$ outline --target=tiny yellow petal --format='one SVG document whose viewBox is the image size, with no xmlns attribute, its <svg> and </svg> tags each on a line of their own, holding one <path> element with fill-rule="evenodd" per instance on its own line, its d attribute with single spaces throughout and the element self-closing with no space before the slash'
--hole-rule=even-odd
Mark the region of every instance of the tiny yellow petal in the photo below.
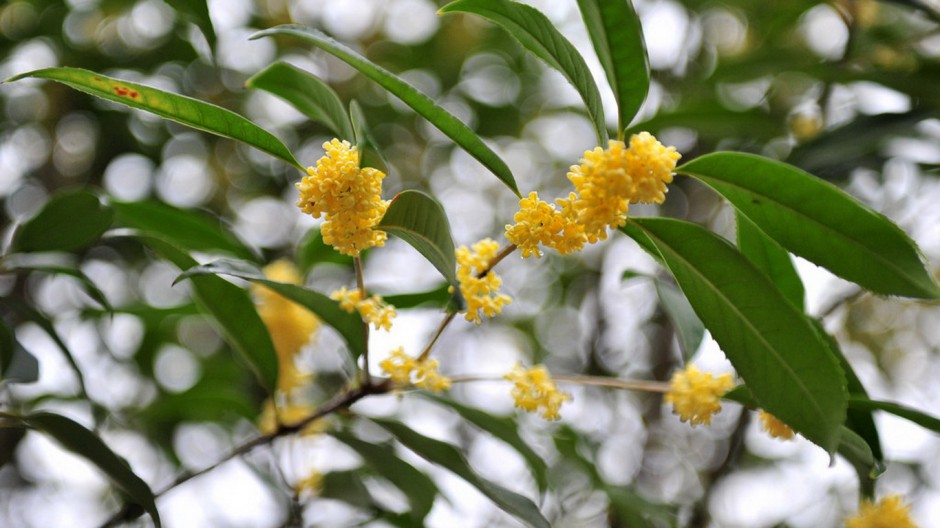
<svg viewBox="0 0 940 528">
<path fill-rule="evenodd" d="M 899 495 L 889 495 L 881 499 L 878 503 L 874 504 L 867 500 L 863 501 L 857 515 L 847 519 L 845 524 L 846 528 L 918 528 L 910 516 L 910 507 L 903 502 Z"/>
<path fill-rule="evenodd" d="M 559 410 L 563 403 L 571 400 L 571 395 L 565 392 L 560 391 L 544 365 L 538 365 L 530 369 L 525 369 L 522 365 L 517 363 L 511 371 L 505 375 L 504 379 L 511 381 L 514 385 L 511 393 L 515 406 L 528 412 L 535 412 L 541 410 L 542 416 L 548 420 L 556 420 L 560 418 Z"/>
<path fill-rule="evenodd" d="M 771 437 L 787 440 L 791 439 L 795 436 L 795 432 L 787 425 L 778 419 L 773 415 L 765 411 L 761 411 L 759 414 L 759 418 L 761 422 L 762 429 L 768 433 Z"/>
<path fill-rule="evenodd" d="M 720 397 L 733 387 L 734 383 L 731 374 L 725 374 L 715 377 L 711 374 L 702 372 L 693 365 L 689 365 L 683 370 L 675 373 L 670 382 L 670 389 L 665 396 L 665 402 L 673 404 L 673 412 L 678 415 L 683 422 L 688 421 L 691 425 L 704 424 L 710 424 L 712 416 L 721 410 Z"/>
</svg>

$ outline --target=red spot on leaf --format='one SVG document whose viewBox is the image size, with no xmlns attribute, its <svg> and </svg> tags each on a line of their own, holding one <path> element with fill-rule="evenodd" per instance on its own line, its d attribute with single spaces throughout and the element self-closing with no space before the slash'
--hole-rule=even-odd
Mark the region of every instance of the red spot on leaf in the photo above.
<svg viewBox="0 0 940 528">
<path fill-rule="evenodd" d="M 131 98 L 137 98 L 138 96 L 138 92 L 134 91 L 131 91 L 129 94 Z"/>
</svg>

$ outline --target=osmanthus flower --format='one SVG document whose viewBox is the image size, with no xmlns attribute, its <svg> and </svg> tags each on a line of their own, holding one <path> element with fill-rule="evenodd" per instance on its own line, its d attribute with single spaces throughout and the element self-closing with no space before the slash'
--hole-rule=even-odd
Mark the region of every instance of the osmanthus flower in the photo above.
<svg viewBox="0 0 940 528">
<path fill-rule="evenodd" d="M 560 391 L 546 368 L 542 365 L 538 365 L 530 369 L 526 369 L 518 362 L 511 371 L 503 377 L 514 384 L 511 394 L 514 400 L 514 406 L 529 412 L 541 412 L 543 417 L 548 420 L 556 420 L 560 418 L 559 411 L 563 402 L 571 400 L 571 395 L 565 392 Z"/>
<path fill-rule="evenodd" d="M 269 399 L 265 402 L 258 423 L 259 429 L 262 434 L 274 434 L 280 425 L 292 426 L 300 423 L 311 415 L 316 410 L 313 406 L 306 403 L 298 403 L 288 396 L 285 401 L 275 404 L 274 399 Z M 303 428 L 302 435 L 309 435 L 321 433 L 325 427 L 323 420 L 315 420 Z"/>
<path fill-rule="evenodd" d="M 903 502 L 899 495 L 889 495 L 874 504 L 867 499 L 861 504 L 858 514 L 846 520 L 845 528 L 918 528 L 910 516 L 910 507 Z"/>
<path fill-rule="evenodd" d="M 294 492 L 299 497 L 314 497 L 319 495 L 322 489 L 323 483 L 323 474 L 315 470 L 310 470 L 305 477 L 299 480 L 294 486 Z"/>
<path fill-rule="evenodd" d="M 762 429 L 768 433 L 771 437 L 789 440 L 795 436 L 795 432 L 787 425 L 778 419 L 773 415 L 765 411 L 761 411 L 759 414 Z"/>
<path fill-rule="evenodd" d="M 499 246 L 497 242 L 488 238 L 475 243 L 469 248 L 462 246 L 455 250 L 458 267 L 457 274 L 460 290 L 467 304 L 466 319 L 480 325 L 483 316 L 492 317 L 500 313 L 505 305 L 509 304 L 512 300 L 508 295 L 497 293 L 503 281 L 495 272 L 489 269 L 490 263 L 496 255 Z M 484 270 L 488 272 L 479 276 Z"/>
<path fill-rule="evenodd" d="M 324 242 L 344 254 L 355 257 L 364 249 L 384 245 L 387 235 L 384 231 L 373 229 L 382 220 L 389 203 L 381 199 L 382 184 L 385 174 L 377 169 L 359 166 L 359 151 L 347 141 L 333 140 L 323 144 L 326 154 L 318 160 L 316 168 L 307 168 L 307 175 L 295 185 L 301 194 L 297 204 L 303 212 L 318 218 L 324 216 L 325 220 L 321 227 Z"/>
<path fill-rule="evenodd" d="M 406 354 L 401 346 L 391 352 L 388 358 L 380 362 L 380 367 L 389 377 L 393 384 L 400 386 L 406 386 L 411 385 L 435 392 L 441 392 L 451 387 L 451 380 L 440 374 L 437 359 L 426 359 L 421 361 Z"/>
<path fill-rule="evenodd" d="M 340 308 L 350 313 L 358 311 L 363 320 L 371 324 L 377 329 L 389 330 L 396 315 L 394 306 L 385 303 L 378 294 L 362 300 L 359 289 L 351 290 L 344 287 L 331 293 L 330 298 L 339 301 Z"/>
<path fill-rule="evenodd" d="M 671 377 L 669 390 L 664 397 L 665 401 L 673 405 L 673 412 L 678 415 L 683 422 L 689 421 L 691 425 L 704 424 L 710 424 L 712 416 L 721 410 L 720 398 L 735 385 L 731 374 L 723 374 L 716 377 L 709 373 L 703 373 L 693 365 L 688 365 L 684 370 L 678 371 Z"/>
<path fill-rule="evenodd" d="M 519 202 L 520 209 L 513 217 L 515 224 L 506 226 L 506 238 L 519 248 L 524 259 L 533 255 L 537 258 L 542 256 L 539 245 L 555 249 L 561 254 L 566 254 L 581 250 L 587 240 L 584 233 L 584 227 L 578 223 L 572 206 L 577 197 L 572 192 L 567 199 L 555 200 L 559 207 L 541 200 L 536 192 L 532 192 Z"/>
</svg>

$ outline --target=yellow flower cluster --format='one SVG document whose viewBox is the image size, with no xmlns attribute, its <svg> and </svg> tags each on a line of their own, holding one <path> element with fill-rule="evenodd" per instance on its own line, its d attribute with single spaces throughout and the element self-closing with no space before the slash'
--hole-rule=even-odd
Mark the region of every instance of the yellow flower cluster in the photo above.
<svg viewBox="0 0 940 528">
<path fill-rule="evenodd" d="M 331 299 L 338 301 L 341 309 L 350 313 L 358 311 L 363 319 L 378 329 L 390 330 L 392 322 L 396 315 L 395 307 L 384 302 L 380 295 L 374 295 L 362 301 L 359 289 L 351 290 L 343 287 L 330 294 Z"/>
<path fill-rule="evenodd" d="M 451 380 L 440 374 L 437 359 L 427 359 L 420 361 L 404 353 L 403 348 L 399 347 L 391 352 L 390 356 L 380 363 L 380 367 L 396 385 L 413 385 L 434 392 L 441 392 L 451 387 Z"/>
<path fill-rule="evenodd" d="M 787 425 L 778 419 L 773 415 L 765 411 L 761 411 L 759 414 L 762 429 L 768 433 L 771 437 L 789 440 L 795 436 L 795 432 Z"/>
<path fill-rule="evenodd" d="M 500 313 L 503 307 L 511 302 L 511 297 L 497 292 L 503 281 L 495 272 L 489 269 L 490 263 L 496 255 L 499 246 L 497 242 L 488 238 L 475 243 L 469 248 L 462 246 L 456 249 L 455 253 L 458 265 L 457 274 L 461 293 L 467 304 L 466 320 L 480 324 L 483 316 L 492 317 Z M 484 276 L 478 276 L 485 270 Z"/>
<path fill-rule="evenodd" d="M 280 425 L 292 426 L 300 423 L 312 415 L 315 410 L 313 406 L 306 403 L 297 403 L 290 397 L 285 402 L 276 404 L 273 399 L 269 399 L 265 402 L 258 422 L 261 433 L 266 435 L 275 433 Z M 305 426 L 301 433 L 303 435 L 311 435 L 321 433 L 325 428 L 325 421 L 317 419 Z"/>
<path fill-rule="evenodd" d="M 358 256 L 361 250 L 384 245 L 387 233 L 373 228 L 382 220 L 389 203 L 381 199 L 382 181 L 386 174 L 374 168 L 360 168 L 358 150 L 347 142 L 335 139 L 322 145 L 327 154 L 318 160 L 316 168 L 307 168 L 307 174 L 296 186 L 300 194 L 297 204 L 303 212 L 318 218 L 325 214 L 325 221 L 320 228 L 324 242 L 334 247 L 337 251 L 350 256 Z"/>
<path fill-rule="evenodd" d="M 876 505 L 867 500 L 863 502 L 857 515 L 846 520 L 845 528 L 918 528 L 910 516 L 910 508 L 901 499 L 898 495 L 889 495 L 881 499 Z"/>
<path fill-rule="evenodd" d="M 515 406 L 529 412 L 541 411 L 543 417 L 548 420 L 556 420 L 560 419 L 559 410 L 564 401 L 571 401 L 571 395 L 565 392 L 560 391 L 547 370 L 543 365 L 538 365 L 530 369 L 525 369 L 522 365 L 517 363 L 512 370 L 503 377 L 514 383 L 512 394 Z"/>
<path fill-rule="evenodd" d="M 688 421 L 692 425 L 703 424 L 710 424 L 712 415 L 717 413 L 721 410 L 720 397 L 733 387 L 733 377 L 729 374 L 725 374 L 715 377 L 711 374 L 702 372 L 693 365 L 689 365 L 684 370 L 676 372 L 670 380 L 670 389 L 665 396 L 665 401 L 674 405 L 674 413 L 678 415 L 683 422 Z"/>
<path fill-rule="evenodd" d="M 554 248 L 562 254 L 580 250 L 585 244 L 607 239 L 607 227 L 616 228 L 625 224 L 630 203 L 661 203 L 665 200 L 666 184 L 671 183 L 676 163 L 681 156 L 674 147 L 666 147 L 647 131 L 631 136 L 629 146 L 618 140 L 610 140 L 607 149 L 598 147 L 584 153 L 579 165 L 571 166 L 568 177 L 576 189 L 566 198 L 556 200 L 557 207 L 540 200 L 534 192 L 520 201 L 520 211 L 514 215 L 515 224 L 506 226 L 506 237 L 521 249 L 524 257 L 541 255 L 538 245 Z"/>
</svg>

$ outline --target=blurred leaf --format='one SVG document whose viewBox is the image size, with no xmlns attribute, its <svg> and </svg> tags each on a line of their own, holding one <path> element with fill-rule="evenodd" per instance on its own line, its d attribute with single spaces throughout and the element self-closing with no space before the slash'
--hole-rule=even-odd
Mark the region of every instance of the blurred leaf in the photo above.
<svg viewBox="0 0 940 528">
<path fill-rule="evenodd" d="M 63 67 L 37 70 L 12 77 L 4 82 L 11 82 L 30 77 L 54 80 L 91 95 L 130 107 L 146 111 L 167 119 L 198 129 L 242 142 L 280 159 L 300 169 L 305 170 L 281 141 L 271 134 L 245 118 L 231 111 L 199 100 L 131 82 L 112 78 L 87 70 Z"/>
<path fill-rule="evenodd" d="M 7 416 L 18 421 L 25 427 L 45 433 L 53 438 L 66 449 L 86 459 L 106 474 L 114 485 L 126 494 L 129 499 L 144 509 L 151 517 L 157 528 L 161 526 L 160 517 L 155 505 L 154 495 L 147 483 L 134 473 L 125 461 L 113 452 L 96 434 L 70 419 L 59 415 L 45 412 L 40 412 L 17 417 Z M 4 422 L 0 421 L 0 427 Z"/>
<path fill-rule="evenodd" d="M 842 427 L 838 453 L 846 459 L 855 469 L 861 479 L 861 487 L 864 496 L 871 499 L 874 491 L 872 482 L 878 473 L 882 471 L 881 464 L 874 459 L 873 454 L 867 442 L 860 436 L 847 427 Z"/>
<path fill-rule="evenodd" d="M 385 302 L 400 309 L 410 308 L 425 305 L 429 307 L 445 307 L 451 296 L 448 290 L 449 286 L 444 284 L 439 287 L 432 290 L 417 293 L 389 295 L 383 296 Z"/>
<path fill-rule="evenodd" d="M 618 136 L 629 125 L 647 97 L 650 80 L 650 70 L 646 47 L 640 22 L 630 0 L 577 0 L 580 10 L 598 57 L 604 69 L 618 104 Z"/>
<path fill-rule="evenodd" d="M 185 421 L 218 423 L 224 417 L 236 416 L 253 421 L 258 415 L 258 410 L 249 399 L 244 388 L 232 384 L 230 379 L 225 382 L 219 381 L 206 382 L 201 381 L 184 392 L 164 394 L 136 413 L 136 417 L 154 426 L 162 424 L 175 424 Z"/>
<path fill-rule="evenodd" d="M 299 244 L 296 253 L 297 264 L 301 272 L 305 274 L 318 264 L 323 263 L 337 264 L 351 268 L 353 267 L 353 258 L 338 252 L 328 245 L 324 243 L 320 230 L 315 228 L 308 231 Z"/>
<path fill-rule="evenodd" d="M 804 310 L 804 300 L 805 292 L 802 281 L 787 251 L 776 242 L 761 231 L 756 225 L 737 210 L 735 214 L 737 229 L 737 246 L 740 252 L 770 279 L 784 295 L 789 300 L 800 310 Z"/>
<path fill-rule="evenodd" d="M 17 252 L 63 251 L 75 251 L 86 247 L 97 241 L 102 233 L 110 227 L 113 215 L 113 211 L 101 203 L 99 197 L 87 190 L 60 192 L 53 195 L 36 216 L 28 220 L 16 230 L 10 250 Z"/>
<path fill-rule="evenodd" d="M 764 112 L 756 110 L 737 111 L 728 109 L 712 101 L 707 101 L 702 103 L 686 103 L 674 109 L 662 108 L 653 116 L 628 128 L 627 135 L 644 131 L 657 132 L 669 128 L 679 127 L 693 130 L 698 138 L 716 143 L 728 138 L 745 136 L 746 138 L 760 142 L 766 142 L 787 133 L 781 120 L 776 119 Z"/>
<path fill-rule="evenodd" d="M 342 501 L 352 506 L 367 510 L 377 509 L 377 503 L 363 482 L 364 472 L 360 470 L 347 470 L 345 471 L 334 471 L 323 475 L 322 488 L 319 494 L 320 497 Z"/>
<path fill-rule="evenodd" d="M 166 0 L 166 3 L 182 14 L 199 28 L 203 34 L 211 49 L 215 49 L 216 43 L 216 35 L 212 23 L 207 3 L 205 0 Z"/>
<path fill-rule="evenodd" d="M 491 171 L 517 195 L 521 197 L 511 172 L 506 164 L 467 126 L 428 97 L 387 70 L 375 64 L 356 52 L 319 31 L 299 25 L 282 25 L 253 34 L 252 39 L 276 35 L 292 35 L 316 46 L 345 62 L 399 98 L 479 161 Z"/>
<path fill-rule="evenodd" d="M 386 174 L 390 171 L 386 161 L 379 150 L 370 132 L 365 115 L 361 107 L 356 100 L 350 101 L 350 114 L 355 137 L 356 145 L 360 155 L 360 167 L 371 167 L 377 169 Z"/>
<path fill-rule="evenodd" d="M 881 0 L 888 3 L 893 3 L 909 7 L 919 11 L 923 13 L 935 22 L 940 24 L 940 11 L 936 6 L 936 4 L 931 5 L 931 3 L 920 0 Z"/>
<path fill-rule="evenodd" d="M 661 305 L 676 329 L 684 351 L 683 355 L 686 360 L 690 359 L 698 349 L 704 336 L 705 328 L 703 324 L 696 314 L 689 302 L 677 287 L 667 282 L 657 279 L 654 282 L 659 300 Z"/>
<path fill-rule="evenodd" d="M 13 383 L 31 383 L 37 381 L 39 377 L 39 367 L 37 359 L 25 349 L 21 345 L 14 335 L 12 328 L 8 327 L 6 321 L 0 319 L 0 382 Z"/>
<path fill-rule="evenodd" d="M 246 87 L 264 90 L 284 100 L 311 119 L 325 126 L 339 139 L 354 142 L 355 138 L 352 123 L 340 98 L 332 88 L 311 73 L 284 62 L 275 62 L 245 82 Z"/>
<path fill-rule="evenodd" d="M 940 418 L 935 417 L 918 410 L 895 403 L 886 401 L 873 400 L 863 397 L 853 397 L 849 398 L 849 405 L 850 409 L 864 410 L 869 411 L 878 410 L 890 413 L 915 423 L 936 433 L 940 433 Z"/>
<path fill-rule="evenodd" d="M 180 275 L 179 280 L 186 278 L 195 278 L 207 275 L 224 274 L 236 277 L 263 285 L 306 308 L 339 332 L 346 341 L 354 360 L 363 352 L 365 344 L 362 329 L 362 320 L 358 314 L 350 314 L 341 309 L 338 302 L 331 299 L 327 296 L 299 285 L 270 280 L 259 270 L 250 263 L 225 259 L 221 259 L 207 264 L 190 268 Z"/>
<path fill-rule="evenodd" d="M 600 93 L 587 65 L 578 50 L 560 33 L 546 16 L 536 9 L 527 5 L 507 0 L 457 0 L 442 7 L 438 13 L 462 12 L 476 14 L 488 19 L 504 28 L 528 50 L 563 75 L 579 93 L 587 108 L 588 114 L 594 125 L 599 145 L 606 146 L 609 138 Z"/>
<path fill-rule="evenodd" d="M 329 433 L 347 445 L 359 454 L 371 469 L 392 483 L 405 494 L 411 507 L 411 516 L 419 521 L 425 518 L 432 508 L 438 489 L 432 479 L 397 456 L 392 445 L 370 443 L 362 440 L 345 431 L 333 431 Z"/>
<path fill-rule="evenodd" d="M 190 210 L 181 209 L 164 203 L 153 201 L 129 202 L 115 201 L 111 204 L 115 211 L 117 223 L 166 240 L 181 248 L 189 251 L 212 252 L 223 251 L 238 257 L 258 262 L 259 257 L 233 234 L 222 226 L 220 220 L 216 217 Z"/>
<path fill-rule="evenodd" d="M 531 448 L 519 435 L 517 423 L 513 418 L 505 416 L 495 416 L 485 411 L 464 405 L 452 399 L 443 397 L 422 391 L 421 395 L 456 411 L 461 417 L 487 433 L 501 440 L 517 451 L 527 463 L 541 492 L 545 492 L 548 484 L 547 477 L 547 467 L 544 459 Z"/>
<path fill-rule="evenodd" d="M 724 239 L 697 225 L 677 220 L 660 218 L 633 218 L 622 230 L 633 238 L 646 238 L 655 246 L 695 311 L 763 407 L 831 454 L 838 445 L 841 426 L 845 418 L 847 397 L 844 374 L 808 319 L 788 301 L 770 280 Z"/>
<path fill-rule="evenodd" d="M 412 246 L 434 266 L 450 284 L 457 284 L 455 249 L 447 216 L 441 204 L 431 196 L 420 191 L 407 190 L 398 194 L 392 201 L 378 226 L 381 229 L 400 238 Z"/>
<path fill-rule="evenodd" d="M 714 189 L 731 202 L 733 206 L 786 249 L 876 293 L 925 298 L 940 298 L 940 289 L 927 272 L 915 245 L 905 233 L 885 217 L 858 202 L 834 186 L 790 165 L 750 154 L 719 152 L 700 157 L 678 168 L 678 172 L 693 176 Z"/>
<path fill-rule="evenodd" d="M 32 258 L 40 255 L 19 254 L 21 255 L 12 255 L 4 261 L 5 269 L 14 271 L 40 272 L 55 275 L 66 275 L 78 280 L 86 294 L 107 311 L 113 310 L 105 295 L 91 279 L 77 267 L 56 263 L 51 263 L 46 259 L 36 259 Z"/>
<path fill-rule="evenodd" d="M 448 443 L 426 437 L 398 422 L 373 418 L 371 420 L 385 429 L 406 447 L 428 461 L 446 468 L 476 488 L 503 510 L 532 527 L 541 528 L 550 528 L 550 524 L 540 512 L 537 505 L 527 498 L 481 477 L 472 469 L 464 456 L 458 448 Z"/>
</svg>

